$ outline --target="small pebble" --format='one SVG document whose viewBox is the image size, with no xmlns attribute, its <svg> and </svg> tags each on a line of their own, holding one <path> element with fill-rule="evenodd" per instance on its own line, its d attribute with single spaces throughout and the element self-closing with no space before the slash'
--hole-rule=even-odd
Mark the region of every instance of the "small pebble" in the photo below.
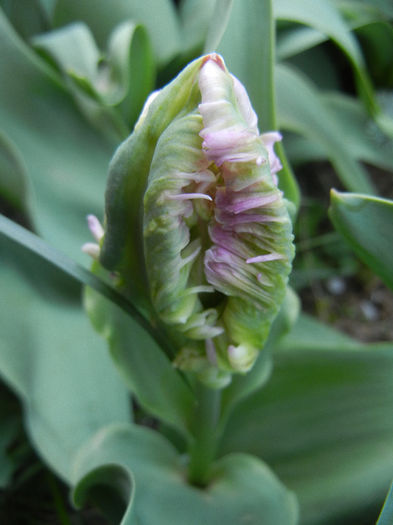
<svg viewBox="0 0 393 525">
<path fill-rule="evenodd" d="M 364 300 L 360 302 L 360 308 L 366 320 L 371 321 L 376 321 L 379 317 L 379 312 L 377 308 L 372 302 L 367 300 Z"/>
<path fill-rule="evenodd" d="M 346 285 L 345 280 L 339 277 L 331 277 L 326 283 L 327 290 L 333 295 L 339 295 L 343 294 L 346 290 Z"/>
</svg>

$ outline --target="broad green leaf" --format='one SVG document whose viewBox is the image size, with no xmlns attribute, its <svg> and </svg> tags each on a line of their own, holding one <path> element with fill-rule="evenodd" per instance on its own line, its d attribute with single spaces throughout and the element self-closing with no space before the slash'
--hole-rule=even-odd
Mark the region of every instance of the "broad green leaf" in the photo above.
<svg viewBox="0 0 393 525">
<path fill-rule="evenodd" d="M 104 71 L 99 71 L 99 64 L 102 56 L 96 45 L 93 37 L 87 26 L 81 23 L 77 23 L 48 33 L 39 35 L 32 39 L 32 43 L 36 50 L 50 62 L 55 64 L 57 69 L 63 74 L 64 85 L 72 95 L 82 114 L 87 118 L 88 122 L 110 141 L 119 142 L 129 134 L 129 128 L 121 115 L 106 104 L 105 100 L 117 86 L 110 85 Z M 104 93 L 99 92 L 103 89 Z"/>
<path fill-rule="evenodd" d="M 393 18 L 393 5 L 385 0 L 333 0 L 333 3 L 339 8 L 342 13 L 350 19 L 356 19 L 360 16 L 367 16 L 376 18 L 380 17 L 389 19 Z"/>
<path fill-rule="evenodd" d="M 383 21 L 376 21 L 364 25 L 357 30 L 357 35 L 362 43 L 364 49 L 364 53 L 370 75 L 376 84 L 380 86 L 393 87 L 393 75 L 391 66 L 392 62 L 392 55 L 391 51 L 393 46 L 393 27 L 391 22 Z"/>
<path fill-rule="evenodd" d="M 262 515 L 264 525 L 295 525 L 297 521 L 297 506 L 292 494 L 288 492 L 264 463 L 256 458 L 245 454 L 235 454 L 222 458 L 213 465 L 210 484 L 206 489 L 196 488 L 185 483 L 185 465 L 174 449 L 161 435 L 147 428 L 130 425 L 114 425 L 101 431 L 88 443 L 82 448 L 74 465 L 74 481 L 76 485 L 74 496 L 75 503 L 83 503 L 90 490 L 101 483 L 102 475 L 101 467 L 107 465 L 123 467 L 123 479 L 127 470 L 131 473 L 128 484 L 118 484 L 120 469 L 111 473 L 117 475 L 113 485 L 120 489 L 118 497 L 121 501 L 127 490 L 130 495 L 130 483 L 134 492 L 133 497 L 121 522 L 122 525 L 150 525 L 154 524 L 167 525 L 179 524 L 198 525 L 205 523 L 211 525 L 223 523 L 230 525 L 245 523 L 260 525 Z"/>
<path fill-rule="evenodd" d="M 351 515 L 357 524 L 366 519 L 366 511 L 379 503 L 390 483 L 393 466 L 393 421 L 391 417 L 393 406 L 393 385 L 391 379 L 393 368 L 393 347 L 391 343 L 360 346 L 354 349 L 336 347 L 335 351 L 329 346 L 324 350 L 323 338 L 315 338 L 314 349 L 304 350 L 295 348 L 275 354 L 274 371 L 268 384 L 238 405 L 229 421 L 221 446 L 222 454 L 240 450 L 264 458 L 284 483 L 295 491 L 299 499 L 302 525 L 347 524 Z"/>
<path fill-rule="evenodd" d="M 190 419 L 193 410 L 195 401 L 191 389 L 174 367 L 171 361 L 154 339 L 134 321 L 113 303 L 105 299 L 92 290 L 88 288 L 85 295 L 86 307 L 95 329 L 107 340 L 114 361 L 124 381 L 137 398 L 141 405 L 152 414 L 177 429 L 185 436 L 189 435 Z"/>
<path fill-rule="evenodd" d="M 40 456 L 65 480 L 70 480 L 70 466 L 75 453 L 82 443 L 103 426 L 115 422 L 128 422 L 131 416 L 128 394 L 116 372 L 103 343 L 92 329 L 77 300 L 81 289 L 69 278 L 21 247 L 1 235 L 0 240 L 1 265 L 0 274 L 1 287 L 0 310 L 0 375 L 19 397 L 24 405 L 27 429 Z"/>
<path fill-rule="evenodd" d="M 385 502 L 378 520 L 376 525 L 391 525 L 393 522 L 393 484 L 392 484 L 387 495 Z"/>
<path fill-rule="evenodd" d="M 295 27 L 283 30 L 278 33 L 277 40 L 277 56 L 279 60 L 284 60 L 309 49 L 327 40 L 328 37 L 319 31 L 311 27 L 295 26 Z"/>
<path fill-rule="evenodd" d="M 271 1 L 265 0 L 234 0 L 227 27 L 221 41 L 217 47 L 217 51 L 222 54 L 226 61 L 228 69 L 239 78 L 246 88 L 253 106 L 259 118 L 259 125 L 261 132 L 275 129 L 274 82 L 273 76 L 274 58 L 274 21 L 272 17 Z"/>
<path fill-rule="evenodd" d="M 32 183 L 31 209 L 33 222 L 39 232 L 54 245 L 79 260 L 87 260 L 87 256 L 81 254 L 80 247 L 88 236 L 85 217 L 89 213 L 101 214 L 107 167 L 115 145 L 103 139 L 89 127 L 62 86 L 60 78 L 20 40 L 0 11 L 0 44 L 2 59 L 0 63 L 0 128 L 6 131 L 7 138 L 15 145 L 19 152 Z"/>
<path fill-rule="evenodd" d="M 202 51 L 210 23 L 211 24 L 213 12 L 215 7 L 215 1 L 209 0 L 181 0 L 179 7 L 179 15 L 181 26 L 181 32 L 182 52 L 187 55 L 193 53 L 200 54 Z"/>
<path fill-rule="evenodd" d="M 124 22 L 115 28 L 110 38 L 108 45 L 108 61 L 111 67 L 112 80 L 117 83 L 118 87 L 117 93 L 115 92 L 114 102 L 121 101 L 120 109 L 131 129 L 132 129 L 136 121 L 149 94 L 152 90 L 154 86 L 155 74 L 155 65 L 150 42 L 144 27 L 130 22 Z"/>
<path fill-rule="evenodd" d="M 179 430 L 184 435 L 188 434 L 191 414 L 194 406 L 193 394 L 164 352 L 166 341 L 158 331 L 154 329 L 134 306 L 110 286 L 90 272 L 81 267 L 34 235 L 0 215 L 0 240 L 8 238 L 7 242 L 20 252 L 22 258 L 32 257 L 36 264 L 44 266 L 46 275 L 55 273 L 57 281 L 61 281 L 68 291 L 79 284 L 91 286 L 86 295 L 86 304 L 96 330 L 108 340 L 113 357 L 122 377 L 143 406 L 156 416 Z M 29 337 L 22 332 L 19 337 Z"/>
<path fill-rule="evenodd" d="M 116 304 L 131 316 L 136 319 L 138 323 L 153 334 L 160 340 L 159 336 L 135 306 L 127 300 L 112 287 L 92 273 L 76 263 L 61 252 L 58 251 L 41 239 L 27 230 L 0 214 L 0 238 L 8 238 L 8 242 L 16 244 L 19 248 L 23 257 L 31 254 L 38 263 L 47 264 L 47 268 L 56 273 L 58 277 L 62 275 L 62 281 L 66 280 L 69 286 L 73 284 L 74 288 L 80 285 L 85 285 L 89 286 L 111 301 Z"/>
<path fill-rule="evenodd" d="M 233 5 L 226 30 L 216 50 L 224 56 L 229 70 L 238 77 L 245 86 L 249 94 L 250 99 L 259 119 L 259 126 L 261 131 L 269 131 L 277 129 L 275 110 L 275 96 L 273 71 L 274 65 L 274 46 L 275 34 L 271 0 L 234 0 Z M 298 187 L 285 156 L 282 146 L 278 144 L 276 148 L 284 167 L 279 174 L 279 184 L 288 199 L 298 206 L 299 200 L 299 192 Z"/>
<path fill-rule="evenodd" d="M 356 160 L 363 161 L 386 170 L 393 172 L 393 140 L 384 134 L 367 113 L 361 103 L 355 99 L 339 93 L 322 94 L 320 99 L 329 115 L 334 122 L 343 141 L 346 151 Z M 310 135 L 306 138 L 298 136 L 290 138 L 287 142 L 288 155 L 292 162 L 306 162 L 327 158 L 327 147 L 321 142 L 316 143 Z"/>
<path fill-rule="evenodd" d="M 77 22 L 65 27 L 46 33 L 38 35 L 31 40 L 34 47 L 42 53 L 48 54 L 57 65 L 59 69 L 65 72 L 72 72 L 77 75 L 86 78 L 93 85 L 97 80 L 97 69 L 101 54 L 88 27 L 83 23 Z"/>
<path fill-rule="evenodd" d="M 160 67 L 166 64 L 180 51 L 181 45 L 179 36 L 180 31 L 175 9 L 171 0 L 152 0 L 148 2 L 137 0 L 111 0 L 111 2 L 103 0 L 58 0 L 55 8 L 54 21 L 55 26 L 59 27 L 77 20 L 85 22 L 91 29 L 100 46 L 104 46 L 109 35 L 115 26 L 122 22 L 131 20 L 135 23 L 139 23 L 145 26 L 151 39 L 155 56 Z"/>
<path fill-rule="evenodd" d="M 127 523 L 132 520 L 134 491 L 135 480 L 129 469 L 120 465 L 109 464 L 102 466 L 93 469 L 79 481 L 73 493 L 73 502 L 76 507 L 82 507 L 87 504 L 93 504 L 99 508 L 111 523 Z"/>
<path fill-rule="evenodd" d="M 386 285 L 393 289 L 393 233 L 392 229 L 393 219 L 393 201 L 365 195 L 340 193 L 332 189 L 331 196 L 331 206 L 329 211 L 330 217 L 335 227 L 346 239 L 354 250 L 362 260 L 366 264 L 384 281 Z"/>
<path fill-rule="evenodd" d="M 276 346 L 276 351 L 281 351 L 306 350 L 318 352 L 320 347 L 315 342 L 323 342 L 323 350 L 331 349 L 333 351 L 358 348 L 359 343 L 355 340 L 328 325 L 322 323 L 315 318 L 304 313 L 301 313 L 291 329 L 283 338 L 279 340 Z"/>
<path fill-rule="evenodd" d="M 350 191 L 360 191 L 364 193 L 373 193 L 373 187 L 369 180 L 366 172 L 359 163 L 354 160 L 347 150 L 339 127 L 324 106 L 318 93 L 312 84 L 302 75 L 289 67 L 281 65 L 276 67 L 276 83 L 278 107 L 278 116 L 280 127 L 303 135 L 322 145 L 342 182 Z"/>
<path fill-rule="evenodd" d="M 368 77 L 362 55 L 359 47 L 355 38 L 351 33 L 351 29 L 346 23 L 339 12 L 332 3 L 326 0 L 298 0 L 294 2 L 291 0 L 276 0 L 274 3 L 274 15 L 276 19 L 285 20 L 296 22 L 307 25 L 329 36 L 342 50 L 347 56 L 351 64 L 358 82 L 359 89 L 370 111 L 376 113 L 378 108 L 377 107 L 371 84 Z"/>
<path fill-rule="evenodd" d="M 229 19 L 234 0 L 216 0 L 209 26 L 204 48 L 204 53 L 209 53 L 215 51 L 215 50 L 219 44 L 226 29 Z"/>
<path fill-rule="evenodd" d="M 115 28 L 109 37 L 108 48 L 105 53 L 98 50 L 90 29 L 84 23 L 78 22 L 34 38 L 33 43 L 36 49 L 56 63 L 65 76 L 70 89 L 82 111 L 98 129 L 103 128 L 106 133 L 120 141 L 128 135 L 140 112 L 144 102 L 153 87 L 154 68 L 151 48 L 145 29 L 127 20 Z M 121 103 L 121 111 L 115 111 L 112 106 L 118 107 Z"/>
<path fill-rule="evenodd" d="M 315 26 L 311 27 L 294 24 L 278 31 L 277 55 L 280 60 L 286 59 L 311 48 L 328 40 L 329 34 L 318 30 Z M 357 35 L 362 34 L 363 30 L 368 31 L 368 26 L 371 25 L 373 31 L 377 27 L 382 29 L 382 39 L 387 38 L 390 42 L 390 34 L 392 30 L 386 19 L 376 6 L 369 3 L 368 4 L 355 0 L 352 7 L 346 7 L 346 1 L 339 0 L 333 1 L 344 17 L 348 25 L 345 31 L 346 33 L 348 29 L 357 30 Z M 379 47 L 378 52 L 373 54 L 373 58 L 378 62 L 382 59 L 389 56 L 389 47 Z M 367 46 L 362 47 L 367 56 L 368 50 Z M 367 63 L 367 69 L 371 66 L 373 69 L 374 63 Z M 382 57 L 378 56 L 381 52 Z M 379 40 L 379 34 L 377 40 Z"/>
</svg>

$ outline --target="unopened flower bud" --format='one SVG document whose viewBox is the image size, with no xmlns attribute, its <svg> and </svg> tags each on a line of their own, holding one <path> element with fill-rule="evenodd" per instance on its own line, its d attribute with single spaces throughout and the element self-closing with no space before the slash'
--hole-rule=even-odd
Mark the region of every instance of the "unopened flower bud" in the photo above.
<svg viewBox="0 0 393 525">
<path fill-rule="evenodd" d="M 107 268 L 120 272 L 123 289 L 163 323 L 176 349 L 174 364 L 183 370 L 196 372 L 208 385 L 221 387 L 229 382 L 232 373 L 249 371 L 267 337 L 271 325 L 283 299 L 293 256 L 291 225 L 283 195 L 277 187 L 276 173 L 282 168 L 272 146 L 282 137 L 277 131 L 259 135 L 256 116 L 243 85 L 228 72 L 221 57 L 211 54 L 194 61 L 170 84 L 151 98 L 131 136 L 120 148 L 112 163 L 107 193 L 106 228 L 100 259 Z"/>
</svg>

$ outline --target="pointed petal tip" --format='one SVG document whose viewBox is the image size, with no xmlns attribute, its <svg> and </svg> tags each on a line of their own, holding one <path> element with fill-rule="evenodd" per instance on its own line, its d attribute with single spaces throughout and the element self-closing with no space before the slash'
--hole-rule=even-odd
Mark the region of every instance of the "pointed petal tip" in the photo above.
<svg viewBox="0 0 393 525">
<path fill-rule="evenodd" d="M 87 217 L 87 221 L 89 229 L 92 235 L 97 242 L 100 242 L 101 240 L 104 235 L 104 230 L 100 222 L 96 216 L 90 213 Z"/>
<path fill-rule="evenodd" d="M 204 57 L 201 67 L 202 68 L 207 62 L 211 61 L 215 62 L 224 72 L 226 70 L 225 63 L 223 59 L 219 54 L 215 53 L 210 53 Z"/>
</svg>

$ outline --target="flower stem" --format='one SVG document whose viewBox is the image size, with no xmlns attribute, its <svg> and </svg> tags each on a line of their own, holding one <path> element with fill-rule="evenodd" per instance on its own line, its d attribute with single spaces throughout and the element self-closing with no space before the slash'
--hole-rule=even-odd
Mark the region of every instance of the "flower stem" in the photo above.
<svg viewBox="0 0 393 525">
<path fill-rule="evenodd" d="M 220 434 L 218 426 L 220 418 L 221 394 L 220 390 L 211 389 L 198 382 L 196 395 L 197 393 L 198 404 L 196 408 L 193 425 L 194 429 L 194 439 L 191 444 L 189 451 L 190 459 L 188 477 L 190 483 L 202 487 L 206 486 L 208 482 L 211 464 L 215 456 L 216 452 L 217 444 Z"/>
</svg>

